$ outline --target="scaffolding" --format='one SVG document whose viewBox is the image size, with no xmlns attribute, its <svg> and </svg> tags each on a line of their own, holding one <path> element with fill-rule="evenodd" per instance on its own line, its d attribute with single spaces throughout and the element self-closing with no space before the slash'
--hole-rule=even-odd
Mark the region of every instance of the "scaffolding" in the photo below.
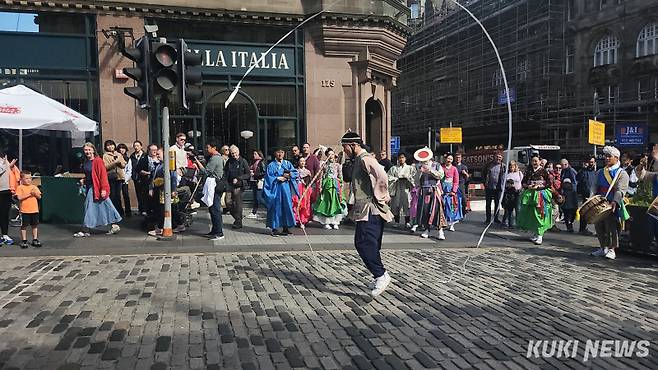
<svg viewBox="0 0 658 370">
<path fill-rule="evenodd" d="M 577 163 L 594 152 L 588 141 L 588 120 L 595 116 L 606 124 L 606 138 L 614 140 L 616 127 L 624 123 L 648 123 L 650 133 L 658 124 L 658 79 L 654 72 L 658 65 L 658 55 L 631 59 L 635 44 L 628 43 L 619 51 L 620 61 L 612 65 L 592 66 L 589 44 L 595 42 L 592 27 L 604 29 L 614 24 L 621 30 L 632 29 L 636 22 L 646 22 L 647 14 L 658 15 L 658 1 L 636 4 L 635 8 L 625 7 L 627 14 L 621 17 L 616 14 L 601 17 L 593 10 L 584 11 L 577 19 L 567 19 L 567 0 L 477 0 L 462 2 L 482 21 L 500 50 L 512 94 L 514 130 L 513 145 L 541 144 L 560 145 L 563 155 Z M 435 130 L 452 124 L 463 127 L 464 151 L 481 146 L 494 146 L 507 143 L 507 116 L 502 78 L 493 50 L 479 27 L 465 12 L 456 10 L 451 0 L 435 0 L 431 18 L 424 12 L 422 24 L 417 25 L 398 63 L 401 74 L 397 88 L 393 93 L 393 135 L 401 136 L 401 146 L 408 151 L 426 144 L 428 126 Z M 577 39 L 581 39 L 580 50 L 575 49 Z M 638 36 L 633 33 L 627 38 L 633 40 Z M 599 101 L 593 102 L 595 90 Z M 578 74 L 574 73 L 574 67 L 580 68 Z"/>
<path fill-rule="evenodd" d="M 507 122 L 506 100 L 502 75 L 492 48 L 479 26 L 465 12 L 456 10 L 446 1 L 436 5 L 433 18 L 425 18 L 425 23 L 409 40 L 398 65 L 402 73 L 393 97 L 393 132 L 401 137 L 402 146 L 410 150 L 424 144 L 428 126 L 434 130 L 454 124 L 463 128 L 464 145 L 466 149 L 486 145 L 506 144 Z M 564 55 L 565 32 L 564 21 L 564 0 L 480 0 L 468 2 L 468 7 L 482 22 L 498 46 L 510 87 L 515 122 L 514 145 L 542 143 L 542 133 L 547 123 L 546 112 L 550 111 L 553 97 L 565 94 Z"/>
</svg>

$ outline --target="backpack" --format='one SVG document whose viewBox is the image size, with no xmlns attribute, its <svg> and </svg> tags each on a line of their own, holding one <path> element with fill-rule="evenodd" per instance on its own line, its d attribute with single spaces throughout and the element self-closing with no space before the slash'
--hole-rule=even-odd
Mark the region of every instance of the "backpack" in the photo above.
<svg viewBox="0 0 658 370">
<path fill-rule="evenodd" d="M 353 172 L 355 163 L 355 159 L 347 159 L 343 165 L 342 164 L 342 168 L 343 180 L 346 182 L 351 182 L 353 176 Z"/>
</svg>

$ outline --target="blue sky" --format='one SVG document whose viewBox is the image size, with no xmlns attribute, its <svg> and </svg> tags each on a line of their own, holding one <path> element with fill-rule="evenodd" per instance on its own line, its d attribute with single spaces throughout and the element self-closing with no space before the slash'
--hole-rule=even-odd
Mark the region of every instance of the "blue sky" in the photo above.
<svg viewBox="0 0 658 370">
<path fill-rule="evenodd" d="M 34 18 L 35 14 L 25 13 L 18 13 L 0 12 L 0 31 L 7 31 L 38 32 L 38 26 L 34 22 Z"/>
</svg>

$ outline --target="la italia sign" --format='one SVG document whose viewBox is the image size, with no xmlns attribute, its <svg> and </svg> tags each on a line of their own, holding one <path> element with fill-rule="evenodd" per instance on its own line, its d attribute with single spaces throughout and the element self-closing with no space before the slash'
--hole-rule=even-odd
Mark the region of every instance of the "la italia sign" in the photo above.
<svg viewBox="0 0 658 370">
<path fill-rule="evenodd" d="M 243 75 L 251 66 L 255 66 L 250 75 L 255 76 L 284 77 L 291 77 L 296 75 L 296 67 L 295 48 L 291 47 L 278 47 L 265 54 L 268 48 L 256 46 L 224 43 L 210 43 L 192 42 L 188 44 L 189 50 L 202 55 L 202 66 L 204 75 Z"/>
</svg>

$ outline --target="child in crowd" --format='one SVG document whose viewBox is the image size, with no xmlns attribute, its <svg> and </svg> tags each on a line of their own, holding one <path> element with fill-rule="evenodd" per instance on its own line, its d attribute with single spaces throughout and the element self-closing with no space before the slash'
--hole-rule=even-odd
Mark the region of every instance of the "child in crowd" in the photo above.
<svg viewBox="0 0 658 370">
<path fill-rule="evenodd" d="M 505 191 L 502 202 L 502 206 L 504 210 L 504 215 L 502 221 L 504 227 L 506 220 L 510 229 L 515 228 L 515 214 L 518 201 L 519 197 L 519 192 L 515 186 L 514 179 L 510 178 L 506 180 L 505 187 Z"/>
<path fill-rule="evenodd" d="M 27 228 L 28 224 L 31 226 L 33 239 L 31 245 L 34 247 L 41 247 L 38 237 L 39 212 L 38 201 L 42 196 L 41 192 L 36 186 L 32 184 L 32 177 L 30 171 L 21 171 L 21 181 L 16 190 L 16 195 L 20 203 L 20 211 L 22 215 L 22 222 L 21 231 L 22 241 L 20 245 L 22 249 L 28 248 L 27 233 Z"/>
<path fill-rule="evenodd" d="M 577 193 L 570 178 L 566 178 L 562 180 L 562 186 L 561 190 L 563 197 L 564 195 L 565 200 L 561 208 L 564 215 L 564 219 L 568 232 L 573 232 L 573 224 L 575 220 L 576 212 L 578 205 Z"/>
</svg>

